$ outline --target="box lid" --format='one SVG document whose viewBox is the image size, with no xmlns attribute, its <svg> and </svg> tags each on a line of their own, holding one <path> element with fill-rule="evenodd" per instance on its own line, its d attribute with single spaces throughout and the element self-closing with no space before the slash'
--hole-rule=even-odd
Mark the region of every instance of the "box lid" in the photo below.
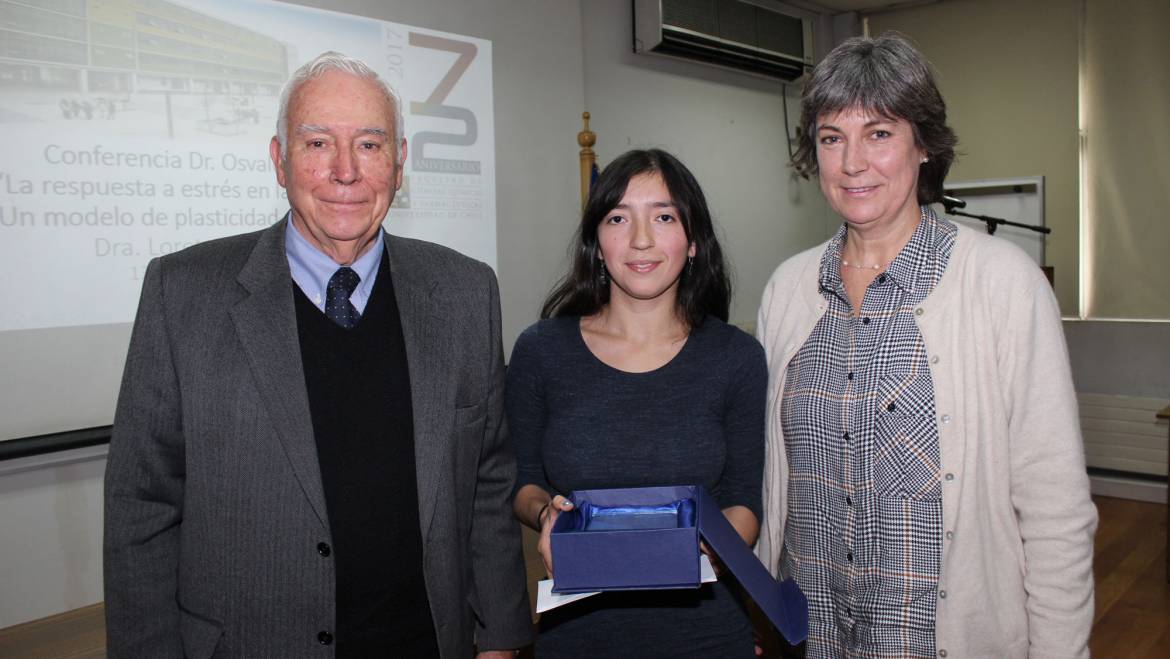
<svg viewBox="0 0 1170 659">
<path fill-rule="evenodd" d="M 735 576 L 789 644 L 796 645 L 808 637 L 808 607 L 806 597 L 792 578 L 777 582 L 767 570 L 727 520 L 718 505 L 701 486 L 695 488 L 699 500 L 699 532 L 725 565 Z"/>
</svg>

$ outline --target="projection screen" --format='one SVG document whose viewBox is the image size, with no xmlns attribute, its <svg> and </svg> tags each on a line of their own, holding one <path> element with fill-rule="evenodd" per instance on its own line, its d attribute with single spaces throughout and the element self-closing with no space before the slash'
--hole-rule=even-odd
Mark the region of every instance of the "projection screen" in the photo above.
<svg viewBox="0 0 1170 659">
<path fill-rule="evenodd" d="M 391 233 L 440 242 L 496 267 L 495 196 L 491 43 L 485 40 L 333 12 L 258 0 L 49 0 L 33 6 L 5 2 L 0 19 L 0 181 L 0 355 L 5 372 L 0 399 L 0 441 L 110 424 L 144 268 L 150 259 L 202 241 L 263 228 L 283 217 L 288 207 L 268 156 L 281 87 L 294 69 L 326 49 L 364 59 L 396 87 L 402 99 L 409 147 L 403 186 L 385 223 Z"/>
</svg>

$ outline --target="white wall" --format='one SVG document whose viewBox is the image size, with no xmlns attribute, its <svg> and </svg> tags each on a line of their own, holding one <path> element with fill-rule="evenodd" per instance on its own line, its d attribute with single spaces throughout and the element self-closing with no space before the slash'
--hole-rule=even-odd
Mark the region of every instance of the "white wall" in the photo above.
<svg viewBox="0 0 1170 659">
<path fill-rule="evenodd" d="M 0 462 L 0 628 L 95 603 L 102 599 L 102 479 L 105 463 L 105 446 Z M 53 466 L 42 466 L 51 461 Z"/>
<path fill-rule="evenodd" d="M 1170 322 L 1143 322 L 1072 320 L 1063 323 L 1068 345 L 1075 386 L 1078 392 L 1162 399 L 1170 399 Z"/>
</svg>

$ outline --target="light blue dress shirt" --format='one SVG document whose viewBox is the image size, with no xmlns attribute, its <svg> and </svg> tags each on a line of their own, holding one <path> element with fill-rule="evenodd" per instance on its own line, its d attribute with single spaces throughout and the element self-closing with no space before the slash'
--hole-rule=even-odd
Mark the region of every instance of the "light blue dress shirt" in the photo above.
<svg viewBox="0 0 1170 659">
<path fill-rule="evenodd" d="M 328 281 L 341 266 L 310 243 L 300 232 L 295 225 L 289 212 L 287 225 L 285 247 L 293 280 L 312 303 L 323 312 Z M 379 231 L 373 245 L 350 266 L 360 276 L 360 282 L 350 297 L 350 301 L 359 313 L 363 313 L 373 288 L 380 264 L 383 250 L 383 232 Z"/>
</svg>

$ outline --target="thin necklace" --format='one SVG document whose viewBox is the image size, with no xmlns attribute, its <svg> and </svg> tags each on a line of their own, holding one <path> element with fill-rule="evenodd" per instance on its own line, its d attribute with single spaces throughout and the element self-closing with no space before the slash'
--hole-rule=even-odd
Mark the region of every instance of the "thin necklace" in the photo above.
<svg viewBox="0 0 1170 659">
<path fill-rule="evenodd" d="M 841 260 L 841 266 L 852 268 L 858 270 L 873 270 L 877 271 L 883 269 L 890 264 L 877 264 L 867 265 L 851 263 L 843 258 Z"/>
</svg>

